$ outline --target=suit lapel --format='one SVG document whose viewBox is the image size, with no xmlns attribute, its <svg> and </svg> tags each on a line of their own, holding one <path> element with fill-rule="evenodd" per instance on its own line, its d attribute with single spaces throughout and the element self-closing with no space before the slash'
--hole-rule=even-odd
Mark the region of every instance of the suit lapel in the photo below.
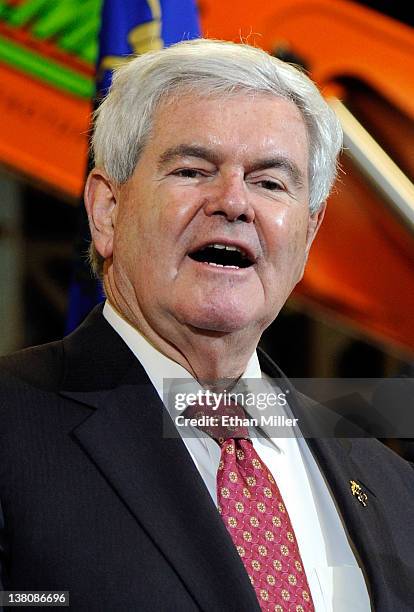
<svg viewBox="0 0 414 612">
<path fill-rule="evenodd" d="M 256 597 L 236 550 L 205 486 L 181 438 L 165 437 L 164 427 L 174 428 L 170 418 L 152 385 L 138 362 L 120 338 L 98 312 L 94 312 L 90 320 L 77 332 L 65 341 L 66 372 L 61 395 L 94 408 L 89 417 L 74 430 L 73 434 L 85 452 L 98 468 L 138 522 L 180 577 L 201 610 L 233 608 L 248 611 L 259 610 Z M 92 359 L 85 358 L 90 350 Z"/>
<path fill-rule="evenodd" d="M 267 355 L 260 351 L 259 355 L 262 367 L 272 378 L 276 378 L 278 387 L 290 389 L 289 404 L 295 417 L 299 419 L 299 427 L 303 422 L 308 432 L 316 432 L 314 437 L 306 436 L 308 445 L 332 493 L 339 514 L 351 540 L 351 545 L 365 576 L 372 601 L 376 607 L 381 603 L 381 610 L 395 609 L 397 601 L 404 602 L 411 592 L 413 575 L 410 567 L 412 560 L 403 556 L 402 551 L 397 548 L 393 531 L 393 519 L 398 501 L 391 499 L 382 468 L 388 451 L 376 440 L 367 439 L 363 437 L 351 438 L 334 438 L 335 422 L 343 419 L 322 406 L 316 406 L 294 390 L 289 381 Z M 411 467 L 397 458 L 402 463 L 398 467 L 401 479 L 401 470 L 405 468 L 407 477 L 412 480 Z M 355 432 L 361 436 L 361 430 L 355 427 Z M 351 423 L 346 431 L 354 431 Z M 389 462 L 395 460 L 390 455 Z M 393 576 L 392 585 L 389 576 Z"/>
<path fill-rule="evenodd" d="M 72 433 L 88 456 L 179 576 L 200 609 L 235 609 L 248 612 L 260 609 L 244 568 L 224 525 L 181 439 L 163 436 L 164 420 L 169 418 L 147 376 L 129 349 L 104 319 L 98 307 L 77 331 L 64 340 L 65 372 L 60 394 L 90 408 L 89 416 Z M 314 437 L 307 440 L 308 444 L 330 488 L 371 588 L 375 606 L 380 601 L 391 610 L 395 602 L 393 592 L 404 602 L 404 593 L 410 592 L 410 573 L 395 546 L 389 517 L 399 500 L 390 500 L 386 486 L 381 480 L 378 469 L 372 470 L 373 441 L 368 446 L 361 440 Z M 297 397 L 293 389 L 289 404 L 300 425 L 311 423 L 325 415 Z M 262 367 L 272 378 L 278 378 L 280 387 L 290 386 L 289 382 L 268 357 L 260 353 Z M 369 497 L 365 507 L 351 491 L 351 480 L 355 481 Z M 393 575 L 392 593 L 381 569 L 388 558 L 396 567 L 386 576 Z M 385 562 L 378 565 L 378 550 Z M 384 460 L 383 452 L 378 451 L 378 461 Z"/>
</svg>

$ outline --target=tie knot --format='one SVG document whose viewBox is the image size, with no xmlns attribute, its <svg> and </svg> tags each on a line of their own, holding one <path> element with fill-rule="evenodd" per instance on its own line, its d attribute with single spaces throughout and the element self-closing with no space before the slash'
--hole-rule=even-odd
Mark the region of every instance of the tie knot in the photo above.
<svg viewBox="0 0 414 612">
<path fill-rule="evenodd" d="M 233 402 L 227 400 L 222 402 L 217 406 L 213 406 L 206 403 L 197 403 L 186 407 L 185 414 L 186 417 L 197 420 L 195 426 L 202 431 L 206 433 L 214 439 L 221 445 L 228 439 L 249 439 L 249 435 L 248 430 L 249 420 L 243 408 Z"/>
</svg>

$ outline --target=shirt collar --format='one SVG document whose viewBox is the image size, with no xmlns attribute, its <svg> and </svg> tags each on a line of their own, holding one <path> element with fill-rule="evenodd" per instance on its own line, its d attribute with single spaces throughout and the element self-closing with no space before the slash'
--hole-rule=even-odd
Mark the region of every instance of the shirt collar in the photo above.
<svg viewBox="0 0 414 612">
<path fill-rule="evenodd" d="M 191 393 L 197 393 L 201 388 L 199 382 L 182 366 L 163 354 L 156 348 L 135 328 L 121 316 L 107 300 L 103 309 L 103 315 L 108 322 L 120 336 L 140 362 L 163 403 L 173 419 L 185 408 L 177 409 L 175 401 L 178 392 Z M 268 388 L 270 383 L 262 374 L 256 350 L 250 358 L 243 374 L 235 387 L 247 393 L 248 387 L 245 379 L 261 379 Z M 279 450 L 286 448 L 286 439 L 272 439 L 273 445 Z"/>
</svg>

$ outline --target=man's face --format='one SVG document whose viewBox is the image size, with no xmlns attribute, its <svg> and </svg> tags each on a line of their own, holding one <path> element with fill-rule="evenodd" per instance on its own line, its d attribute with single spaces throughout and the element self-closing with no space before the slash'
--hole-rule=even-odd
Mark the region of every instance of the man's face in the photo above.
<svg viewBox="0 0 414 612">
<path fill-rule="evenodd" d="M 203 99 L 189 94 L 161 106 L 156 113 L 150 138 L 129 181 L 120 188 L 114 213 L 113 268 L 114 281 L 127 298 L 137 322 L 142 315 L 154 330 L 165 330 L 168 324 L 189 326 L 194 329 L 230 332 L 249 329 L 262 331 L 275 317 L 302 275 L 309 247 L 316 229 L 317 218 L 308 216 L 308 138 L 303 118 L 292 102 L 266 95 L 251 96 L 241 93 L 225 99 Z"/>
</svg>

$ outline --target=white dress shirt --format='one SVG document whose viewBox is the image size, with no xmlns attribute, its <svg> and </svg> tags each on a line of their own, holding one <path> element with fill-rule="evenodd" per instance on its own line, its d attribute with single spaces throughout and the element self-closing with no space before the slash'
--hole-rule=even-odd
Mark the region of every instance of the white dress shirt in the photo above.
<svg viewBox="0 0 414 612">
<path fill-rule="evenodd" d="M 252 442 L 255 449 L 273 475 L 281 493 L 293 526 L 312 595 L 316 612 L 369 612 L 371 608 L 366 584 L 328 486 L 304 438 L 295 436 L 274 438 L 267 435 L 266 431 L 251 429 Z M 188 392 L 200 389 L 199 385 L 187 370 L 161 353 L 143 336 L 116 312 L 107 300 L 102 314 L 124 341 L 140 362 L 174 421 L 178 413 L 169 400 L 171 389 L 183 384 Z M 219 444 L 192 426 L 177 428 L 212 498 L 217 506 L 216 485 L 216 475 L 221 454 Z M 251 357 L 242 378 L 247 384 L 254 379 L 260 379 L 261 389 L 275 392 L 272 382 L 261 371 L 256 351 Z M 290 411 L 284 407 L 284 414 L 291 416 Z"/>
</svg>

